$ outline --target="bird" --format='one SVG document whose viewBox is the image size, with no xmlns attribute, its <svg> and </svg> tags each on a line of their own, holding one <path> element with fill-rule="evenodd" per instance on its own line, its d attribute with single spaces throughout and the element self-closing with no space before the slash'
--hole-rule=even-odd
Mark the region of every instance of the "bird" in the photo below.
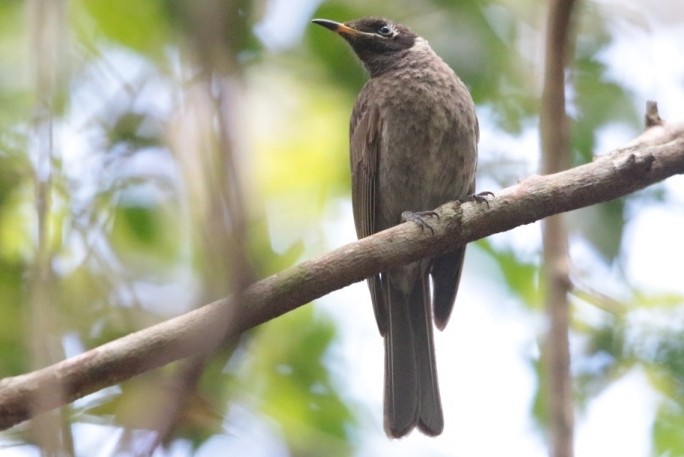
<svg viewBox="0 0 684 457">
<path fill-rule="evenodd" d="M 384 18 L 366 17 L 342 23 L 326 19 L 313 19 L 313 23 L 335 32 L 348 43 L 369 74 L 369 78 L 361 90 L 352 111 L 349 128 L 353 215 L 358 238 L 363 238 L 406 221 L 412 221 L 427 228 L 435 208 L 450 201 L 462 201 L 474 195 L 479 135 L 479 126 L 472 97 L 466 86 L 456 74 L 432 49 L 427 41 L 402 24 Z M 444 421 L 436 369 L 432 322 L 440 331 L 445 328 L 452 310 L 461 276 L 465 246 L 451 252 L 392 268 L 367 279 L 377 325 L 385 343 L 384 427 L 389 438 L 401 438 L 417 428 L 429 437 L 443 433 Z"/>
</svg>

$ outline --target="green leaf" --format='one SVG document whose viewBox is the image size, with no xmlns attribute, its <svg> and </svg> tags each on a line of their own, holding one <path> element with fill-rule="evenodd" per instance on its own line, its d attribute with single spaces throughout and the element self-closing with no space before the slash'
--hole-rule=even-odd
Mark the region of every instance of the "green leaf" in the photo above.
<svg viewBox="0 0 684 457">
<path fill-rule="evenodd" d="M 173 267 L 173 261 L 179 253 L 178 237 L 180 233 L 177 221 L 179 215 L 163 205 L 153 205 L 137 204 L 131 202 L 122 204 L 114 209 L 114 222 L 111 233 L 111 242 L 116 252 L 129 268 L 136 268 L 141 276 L 151 275 L 152 278 L 161 278 L 165 272 L 170 271 Z"/>
<path fill-rule="evenodd" d="M 75 0 L 72 9 L 75 13 L 86 12 L 96 27 L 96 32 L 105 36 L 108 40 L 149 56 L 157 56 L 162 54 L 169 38 L 168 27 L 162 4 L 159 0 L 142 1 L 130 0 L 118 0 L 114 1 L 102 0 Z"/>
<path fill-rule="evenodd" d="M 326 355 L 336 335 L 334 324 L 327 318 L 315 315 L 312 307 L 302 307 L 262 326 L 252 342 L 248 373 L 244 380 L 253 382 L 244 388 L 252 392 L 252 396 L 259 399 L 259 407 L 267 414 L 277 420 L 294 455 L 317 455 L 325 449 L 325 455 L 338 456 L 348 455 L 350 450 L 349 426 L 354 424 L 352 413 L 339 394 L 324 363 Z"/>
<path fill-rule="evenodd" d="M 670 402 L 665 402 L 658 410 L 653 426 L 652 430 L 654 453 L 652 455 L 672 457 L 684 455 L 684 435 L 681 430 L 684 430 L 684 410 L 681 404 Z"/>
<path fill-rule="evenodd" d="M 539 306 L 540 302 L 540 296 L 538 286 L 539 266 L 536 262 L 522 261 L 513 249 L 505 248 L 494 248 L 488 240 L 484 239 L 477 242 L 477 246 L 490 255 L 493 260 L 497 263 L 509 289 L 513 293 L 525 304 L 533 308 Z"/>
</svg>

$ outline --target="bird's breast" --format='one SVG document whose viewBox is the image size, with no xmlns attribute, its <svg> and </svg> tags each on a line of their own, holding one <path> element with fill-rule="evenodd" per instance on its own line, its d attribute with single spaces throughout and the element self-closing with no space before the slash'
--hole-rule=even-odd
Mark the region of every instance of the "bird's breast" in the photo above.
<svg viewBox="0 0 684 457">
<path fill-rule="evenodd" d="M 391 80 L 379 85 L 371 99 L 377 104 L 382 121 L 381 146 L 379 151 L 377 185 L 378 221 L 384 228 L 394 225 L 403 211 L 424 211 L 433 209 L 448 201 L 462 198 L 468 193 L 475 175 L 476 159 L 476 121 L 473 103 L 467 90 L 452 72 L 436 74 L 425 69 L 416 68 L 398 72 Z"/>
</svg>

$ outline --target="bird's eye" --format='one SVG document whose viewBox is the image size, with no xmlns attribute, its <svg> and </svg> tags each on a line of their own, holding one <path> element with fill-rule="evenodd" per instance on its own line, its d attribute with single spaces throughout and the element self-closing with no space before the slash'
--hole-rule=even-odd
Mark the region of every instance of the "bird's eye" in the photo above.
<svg viewBox="0 0 684 457">
<path fill-rule="evenodd" d="M 383 36 L 391 36 L 393 32 L 393 28 L 389 25 L 385 24 L 378 28 L 377 33 Z"/>
</svg>

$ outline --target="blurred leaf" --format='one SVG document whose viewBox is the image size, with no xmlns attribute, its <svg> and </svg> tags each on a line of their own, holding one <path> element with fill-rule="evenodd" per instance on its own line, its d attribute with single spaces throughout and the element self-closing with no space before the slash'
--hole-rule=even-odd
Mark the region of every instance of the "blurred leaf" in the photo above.
<svg viewBox="0 0 684 457">
<path fill-rule="evenodd" d="M 522 303 L 533 308 L 539 307 L 540 302 L 540 294 L 538 288 L 539 265 L 537 263 L 527 262 L 520 259 L 513 250 L 505 248 L 499 248 L 495 249 L 487 239 L 477 241 L 478 247 L 491 256 L 491 257 L 498 265 L 510 291 L 518 297 Z"/>
<path fill-rule="evenodd" d="M 112 306 L 119 303 L 107 304 L 107 306 L 94 306 L 88 309 L 88 312 L 80 316 L 76 316 L 76 319 L 89 323 L 90 327 L 87 332 L 82 335 L 83 343 L 86 348 L 92 348 L 120 338 L 133 332 L 156 324 L 163 320 L 166 316 L 160 314 L 138 306 Z M 85 321 L 84 316 L 88 316 L 89 320 Z"/>
<path fill-rule="evenodd" d="M 31 79 L 27 62 L 29 54 L 26 50 L 28 45 L 24 31 L 25 27 L 24 15 L 26 8 L 25 2 L 20 0 L 3 0 L 0 4 L 0 76 L 0 107 L 1 105 L 0 115 L 0 156 L 4 150 L 3 142 L 10 136 L 17 138 L 21 136 L 16 132 L 10 132 L 9 126 L 17 122 L 26 123 L 30 114 L 30 105 L 33 100 L 28 84 Z"/>
<path fill-rule="evenodd" d="M 252 344 L 248 365 L 251 369 L 245 379 L 253 381 L 251 385 L 245 387 L 255 399 L 259 399 L 258 407 L 271 417 L 277 419 L 282 429 L 283 438 L 287 441 L 294 455 L 319 455 L 323 449 L 327 455 L 336 456 L 350 455 L 349 428 L 354 422 L 350 409 L 340 397 L 324 364 L 325 356 L 335 337 L 335 328 L 330 319 L 315 315 L 312 306 L 300 308 L 260 327 Z"/>
<path fill-rule="evenodd" d="M 660 384 L 661 392 L 673 399 L 680 399 L 684 398 L 684 340 L 672 338 L 672 334 L 666 330 L 662 330 L 657 333 L 659 339 L 653 362 L 663 374 L 666 381 Z"/>
<path fill-rule="evenodd" d="M 261 44 L 255 37 L 252 29 L 257 18 L 253 14 L 254 1 L 248 0 L 234 0 L 230 1 L 216 0 L 163 0 L 165 12 L 175 30 L 184 32 L 189 41 L 196 46 L 194 51 L 200 55 L 199 61 L 211 65 L 216 65 L 218 59 L 225 59 L 234 65 L 236 59 L 243 64 L 254 61 L 257 53 L 261 48 Z M 233 71 L 241 68 L 232 68 Z"/>
<path fill-rule="evenodd" d="M 113 42 L 152 57 L 161 55 L 169 39 L 168 26 L 163 13 L 162 2 L 157 0 L 141 2 L 133 0 L 118 0 L 113 2 L 105 0 L 75 0 L 72 7 L 72 11 L 77 12 L 85 11 L 93 20 L 98 32 Z"/>
<path fill-rule="evenodd" d="M 568 218 L 574 233 L 577 233 L 586 241 L 608 262 L 616 260 L 620 252 L 625 223 L 625 202 L 623 198 L 579 209 L 569 214 Z"/>
<path fill-rule="evenodd" d="M 23 202 L 27 195 L 25 179 L 27 166 L 27 158 L 14 149 L 13 145 L 7 145 L 0 131 L 0 377 L 19 374 L 28 370 L 30 364 L 24 339 L 24 331 L 25 310 L 21 307 L 26 300 L 26 290 L 24 283 L 29 267 L 25 257 L 30 248 L 30 235 L 25 228 L 29 217 L 22 212 Z"/>
<path fill-rule="evenodd" d="M 141 149 L 147 147 L 157 146 L 161 144 L 160 137 L 161 133 L 158 126 L 151 127 L 150 124 L 154 123 L 154 119 L 149 114 L 145 114 L 130 112 L 124 112 L 122 115 L 117 117 L 112 126 L 108 129 L 109 143 L 112 148 L 121 144 L 131 148 Z"/>
<path fill-rule="evenodd" d="M 150 208 L 138 206 L 127 206 L 121 208 L 118 220 L 128 228 L 128 232 L 132 235 L 133 240 L 144 245 L 156 239 L 158 232 L 161 227 L 159 216 Z"/>
<path fill-rule="evenodd" d="M 25 318 L 24 310 L 19 305 L 25 301 L 23 282 L 23 278 L 26 274 L 26 266 L 20 263 L 14 263 L 0 257 L 0 377 L 18 375 L 28 370 L 30 366 L 30 360 L 28 356 L 28 349 L 24 343 L 23 323 Z"/>
<path fill-rule="evenodd" d="M 579 405 L 583 406 L 600 392 L 622 376 L 632 367 L 635 360 L 630 356 L 625 335 L 625 325 L 621 318 L 609 316 L 606 321 L 595 327 L 587 326 L 582 330 L 586 339 L 583 345 L 581 357 L 575 357 L 573 371 L 576 382 L 575 392 Z"/>
<path fill-rule="evenodd" d="M 574 102 L 578 108 L 578 113 L 572 125 L 572 148 L 579 154 L 575 158 L 573 166 L 592 161 L 594 154 L 598 152 L 595 147 L 596 133 L 600 127 L 612 123 L 625 123 L 634 127 L 639 126 L 640 119 L 631 102 L 627 90 L 606 78 L 607 69 L 605 65 L 596 59 L 595 55 L 579 56 L 574 64 L 573 79 L 575 90 Z M 595 48 L 592 52 L 599 52 Z"/>
<path fill-rule="evenodd" d="M 178 247 L 176 243 L 178 234 L 177 225 L 172 223 L 173 216 L 162 207 L 124 203 L 115 208 L 111 238 L 112 244 L 120 258 L 126 262 L 129 267 L 135 267 L 150 273 L 155 272 L 154 276 L 158 277 L 163 274 L 165 269 L 172 266 L 171 260 L 178 254 Z"/>
<path fill-rule="evenodd" d="M 665 402 L 658 410 L 652 431 L 653 433 L 653 447 L 654 455 L 661 456 L 679 456 L 684 455 L 684 434 L 681 433 L 684 428 L 684 411 L 681 404 Z"/>
<path fill-rule="evenodd" d="M 539 431 L 543 431 L 549 424 L 548 385 L 548 375 L 544 369 L 543 356 L 539 358 L 530 360 L 531 369 L 534 373 L 537 380 L 533 399 L 531 403 L 531 414 L 534 419 L 534 423 L 538 426 Z"/>
<path fill-rule="evenodd" d="M 358 93 L 368 78 L 362 65 L 348 45 L 343 39 L 322 27 L 311 25 L 308 29 L 305 36 L 308 47 L 314 52 L 314 59 L 324 62 L 328 75 L 335 85 L 345 87 L 353 93 Z M 315 12 L 313 16 L 344 22 L 362 16 L 361 12 L 340 2 L 323 2 Z"/>
<path fill-rule="evenodd" d="M 674 309 L 672 310 L 682 309 L 682 305 L 684 305 L 684 297 L 680 294 L 674 293 L 652 294 L 638 293 L 635 298 L 634 303 L 638 308 L 665 309 Z"/>
<path fill-rule="evenodd" d="M 220 432 L 223 424 L 223 403 L 215 403 L 216 398 L 209 399 L 190 386 L 187 392 L 177 378 L 177 363 L 168 367 L 149 372 L 131 379 L 119 385 L 120 392 L 109 395 L 86 407 L 79 414 L 83 421 L 97 423 L 97 418 L 105 417 L 110 419 L 112 425 L 121 426 L 129 430 L 155 430 L 161 426 L 168 426 L 167 421 L 177 416 L 178 422 L 175 427 L 177 436 L 188 439 L 194 443 L 195 449 L 213 434 Z"/>
</svg>

